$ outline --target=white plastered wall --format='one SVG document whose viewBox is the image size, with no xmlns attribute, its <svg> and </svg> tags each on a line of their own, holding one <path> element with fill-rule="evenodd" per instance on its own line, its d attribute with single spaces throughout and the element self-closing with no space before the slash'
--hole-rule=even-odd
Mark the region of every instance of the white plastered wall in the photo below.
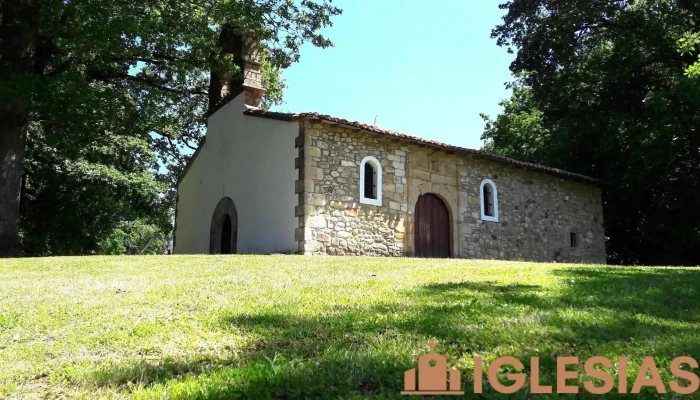
<svg viewBox="0 0 700 400">
<path fill-rule="evenodd" d="M 292 253 L 297 251 L 298 245 L 293 234 L 299 223 L 294 210 L 298 200 L 295 194 L 295 182 L 298 176 L 294 162 L 299 153 L 294 144 L 298 133 L 298 123 L 244 115 L 245 107 L 243 95 L 239 95 L 209 117 L 206 142 L 178 186 L 178 198 L 174 253 L 179 254 L 201 254 L 209 252 L 210 225 L 215 206 L 224 197 L 230 197 L 235 204 L 238 216 L 238 237 L 237 252 L 243 254 Z"/>
</svg>

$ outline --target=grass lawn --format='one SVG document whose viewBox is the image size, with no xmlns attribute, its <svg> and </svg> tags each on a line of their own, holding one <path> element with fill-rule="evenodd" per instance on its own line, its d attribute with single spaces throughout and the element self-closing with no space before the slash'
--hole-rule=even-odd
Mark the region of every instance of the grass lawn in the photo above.
<svg viewBox="0 0 700 400">
<path fill-rule="evenodd" d="M 396 259 L 283 256 L 150 256 L 146 257 L 97 257 L 0 260 L 0 398 L 104 398 L 173 399 L 266 398 L 401 398 L 404 370 L 416 367 L 416 358 L 427 351 L 426 343 L 433 336 L 438 342 L 437 351 L 448 356 L 448 364 L 462 370 L 464 388 L 472 399 L 473 356 L 482 356 L 487 364 L 499 356 L 515 356 L 529 366 L 529 356 L 540 356 L 542 383 L 555 383 L 555 358 L 561 355 L 577 355 L 581 360 L 596 355 L 629 358 L 630 389 L 643 356 L 653 356 L 665 382 L 670 381 L 669 362 L 682 354 L 700 360 L 700 270 L 675 268 L 625 268 L 463 260 Z M 498 397 L 485 382 L 485 396 Z M 526 387 L 515 395 L 530 398 Z M 643 391 L 642 397 L 654 397 L 655 392 Z M 581 397 L 609 398 L 581 393 Z"/>
</svg>

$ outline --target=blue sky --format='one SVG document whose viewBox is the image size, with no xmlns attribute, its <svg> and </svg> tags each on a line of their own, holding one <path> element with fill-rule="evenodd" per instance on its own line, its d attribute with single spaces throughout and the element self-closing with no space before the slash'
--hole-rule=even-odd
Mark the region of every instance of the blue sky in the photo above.
<svg viewBox="0 0 700 400">
<path fill-rule="evenodd" d="M 301 50 L 301 60 L 282 73 L 287 85 L 284 104 L 273 110 L 295 112 L 312 111 L 371 124 L 376 116 L 379 127 L 399 131 L 464 147 L 479 148 L 484 124 L 479 115 L 481 111 L 494 117 L 500 110 L 498 102 L 510 95 L 503 84 L 511 79 L 508 67 L 513 58 L 490 37 L 490 30 L 500 22 L 503 11 L 498 8 L 498 1 L 458 0 L 423 1 L 413 0 L 335 0 L 335 4 L 345 11 L 333 20 L 334 25 L 323 32 L 334 41 L 335 47 L 323 50 L 306 44 Z"/>
</svg>

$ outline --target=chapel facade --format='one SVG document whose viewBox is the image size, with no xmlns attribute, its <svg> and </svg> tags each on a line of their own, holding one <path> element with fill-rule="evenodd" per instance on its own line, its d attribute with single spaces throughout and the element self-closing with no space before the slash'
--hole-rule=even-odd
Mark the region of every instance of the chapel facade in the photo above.
<svg viewBox="0 0 700 400">
<path fill-rule="evenodd" d="M 605 263 L 602 190 L 596 179 L 544 166 L 527 163 L 471 149 L 466 149 L 325 115 L 313 113 L 279 113 L 259 109 L 262 91 L 257 53 L 245 47 L 241 55 L 245 76 L 242 86 L 218 86 L 221 93 L 208 117 L 208 133 L 181 177 L 178 187 L 174 253 L 294 253 L 310 255 L 348 255 L 475 258 L 519 260 Z"/>
</svg>

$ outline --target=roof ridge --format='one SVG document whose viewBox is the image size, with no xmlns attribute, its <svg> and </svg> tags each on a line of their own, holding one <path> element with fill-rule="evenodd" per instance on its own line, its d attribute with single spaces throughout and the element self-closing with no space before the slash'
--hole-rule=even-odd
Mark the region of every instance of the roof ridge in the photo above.
<svg viewBox="0 0 700 400">
<path fill-rule="evenodd" d="M 600 185 L 606 184 L 599 179 L 549 166 L 522 161 L 494 153 L 487 152 L 483 150 L 466 148 L 436 141 L 408 134 L 398 131 L 386 129 L 356 121 L 352 121 L 345 119 L 315 112 L 303 112 L 297 113 L 270 111 L 257 108 L 249 108 L 242 113 L 248 115 L 280 120 L 291 121 L 299 120 L 309 118 L 314 118 L 333 123 L 345 125 L 370 132 L 437 148 L 453 152 L 464 153 L 513 165 L 526 169 L 548 173 L 569 178 L 575 180 Z"/>
</svg>

